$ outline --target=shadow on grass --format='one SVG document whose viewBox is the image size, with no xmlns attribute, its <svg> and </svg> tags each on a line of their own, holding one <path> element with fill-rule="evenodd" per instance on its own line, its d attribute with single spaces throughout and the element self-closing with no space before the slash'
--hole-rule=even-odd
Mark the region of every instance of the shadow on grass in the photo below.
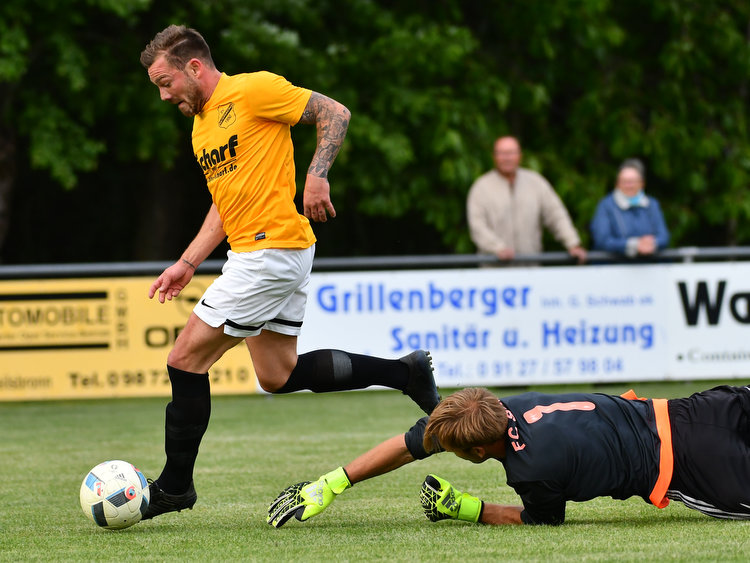
<svg viewBox="0 0 750 563">
<path fill-rule="evenodd" d="M 675 524 L 698 524 L 720 522 L 725 522 L 725 520 L 715 519 L 696 512 L 695 514 L 684 514 L 665 516 L 655 514 L 651 516 L 628 515 L 626 514 L 615 515 L 599 518 L 581 518 L 569 519 L 562 525 L 566 527 L 585 526 L 602 524 L 609 525 L 626 526 L 630 528 L 639 527 L 665 526 Z"/>
</svg>

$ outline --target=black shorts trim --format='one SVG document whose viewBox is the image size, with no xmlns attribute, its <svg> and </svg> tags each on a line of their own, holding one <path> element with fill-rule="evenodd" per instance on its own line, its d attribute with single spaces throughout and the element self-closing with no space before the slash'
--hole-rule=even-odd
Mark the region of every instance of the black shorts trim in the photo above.
<svg viewBox="0 0 750 563">
<path fill-rule="evenodd" d="M 242 325 L 228 319 L 225 320 L 225 324 L 231 327 L 239 330 L 252 331 L 260 330 L 266 323 L 265 322 L 255 326 L 251 325 Z"/>
<path fill-rule="evenodd" d="M 276 318 L 268 322 L 272 322 L 274 323 L 297 328 L 301 327 L 303 323 L 303 321 L 293 321 Z"/>
<path fill-rule="evenodd" d="M 225 320 L 225 324 L 231 327 L 239 330 L 254 331 L 262 329 L 266 325 L 266 321 L 258 325 L 243 325 L 227 319 Z M 297 328 L 301 327 L 303 323 L 302 321 L 291 321 L 277 318 L 269 322 Z"/>
</svg>

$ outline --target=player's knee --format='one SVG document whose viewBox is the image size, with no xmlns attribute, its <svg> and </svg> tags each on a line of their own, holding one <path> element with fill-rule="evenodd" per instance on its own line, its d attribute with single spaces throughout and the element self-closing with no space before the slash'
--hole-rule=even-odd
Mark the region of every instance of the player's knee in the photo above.
<svg viewBox="0 0 750 563">
<path fill-rule="evenodd" d="M 282 355 L 271 357 L 267 355 L 253 355 L 253 363 L 257 379 L 262 389 L 267 392 L 272 393 L 282 393 L 287 392 L 284 389 L 294 370 L 297 360 L 297 356 Z"/>
<path fill-rule="evenodd" d="M 285 374 L 278 374 L 269 377 L 270 374 L 259 373 L 256 368 L 256 374 L 259 384 L 263 390 L 269 393 L 284 393 L 283 389 L 289 378 L 289 373 Z"/>
<path fill-rule="evenodd" d="M 169 352 L 167 359 L 167 364 L 176 368 L 188 371 L 186 368 L 188 362 L 185 354 L 176 347 Z"/>
<path fill-rule="evenodd" d="M 167 364 L 174 367 L 188 372 L 199 373 L 207 371 L 206 361 L 193 352 L 177 346 L 175 346 L 168 355 L 167 360 Z M 212 363 L 211 361 L 208 365 Z"/>
<path fill-rule="evenodd" d="M 266 382 L 259 379 L 259 383 L 261 388 L 266 392 L 274 394 L 279 392 L 279 391 L 283 385 L 279 385 L 274 382 Z"/>
</svg>

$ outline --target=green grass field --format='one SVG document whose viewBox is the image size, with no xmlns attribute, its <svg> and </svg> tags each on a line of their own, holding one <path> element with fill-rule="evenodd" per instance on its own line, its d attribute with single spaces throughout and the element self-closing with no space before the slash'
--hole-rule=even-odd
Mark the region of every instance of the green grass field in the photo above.
<svg viewBox="0 0 750 563">
<path fill-rule="evenodd" d="M 143 561 L 213 561 L 246 560 L 273 561 L 426 561 L 479 560 L 530 561 L 634 560 L 746 561 L 750 556 L 750 522 L 718 521 L 689 510 L 677 502 L 661 511 L 635 498 L 623 502 L 603 498 L 585 503 L 569 503 L 566 524 L 560 527 L 491 527 L 455 522 L 430 523 L 422 513 L 417 494 L 424 476 L 431 471 L 450 480 L 456 487 L 490 501 L 517 505 L 518 499 L 506 484 L 501 464 L 492 461 L 475 466 L 444 453 L 346 490 L 325 513 L 303 524 L 293 520 L 278 531 L 265 524 L 266 505 L 289 483 L 318 477 L 392 435 L 404 432 L 422 414 L 409 399 L 393 391 L 375 391 L 316 395 L 215 397 L 212 419 L 199 456 L 195 478 L 199 499 L 194 510 L 164 515 L 122 531 L 99 530 L 82 513 L 78 503 L 79 484 L 89 469 L 102 460 L 120 458 L 133 462 L 149 476 L 156 477 L 163 464 L 163 399 L 25 403 L 0 405 L 0 561 Z M 639 395 L 668 397 L 683 396 L 716 383 L 635 384 Z M 551 392 L 572 389 L 619 393 L 629 388 L 624 385 L 602 387 L 582 386 L 545 389 Z M 500 395 L 520 390 L 501 390 Z"/>
</svg>

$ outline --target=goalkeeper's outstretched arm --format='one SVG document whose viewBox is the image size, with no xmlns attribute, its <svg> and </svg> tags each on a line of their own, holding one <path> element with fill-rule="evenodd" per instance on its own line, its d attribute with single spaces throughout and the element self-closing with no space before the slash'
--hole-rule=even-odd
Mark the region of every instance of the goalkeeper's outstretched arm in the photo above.
<svg viewBox="0 0 750 563">
<path fill-rule="evenodd" d="M 293 516 L 300 521 L 304 521 L 324 511 L 339 494 L 356 483 L 390 472 L 417 459 L 423 459 L 435 452 L 428 452 L 424 449 L 422 440 L 428 417 L 421 417 L 406 434 L 397 435 L 381 443 L 352 461 L 344 467 L 340 467 L 320 477 L 315 482 L 306 481 L 292 485 L 283 490 L 271 504 L 268 510 L 267 522 L 274 527 L 281 527 Z"/>
<path fill-rule="evenodd" d="M 522 506 L 515 506 L 501 505 L 485 503 L 482 515 L 479 521 L 484 524 L 496 525 L 519 524 L 523 524 L 520 513 L 524 510 Z"/>
<path fill-rule="evenodd" d="M 295 484 L 283 490 L 271 504 L 268 510 L 267 522 L 274 527 L 278 528 L 282 526 L 292 517 L 303 522 L 324 511 L 339 494 L 356 483 L 394 470 L 416 459 L 408 449 L 405 434 L 400 434 L 381 443 L 343 467 L 338 468 L 320 477 L 317 481 L 311 482 L 307 481 Z"/>
<path fill-rule="evenodd" d="M 344 467 L 348 475 L 352 485 L 359 482 L 381 475 L 399 468 L 415 460 L 406 446 L 404 434 L 400 434 L 381 443 L 352 461 Z"/>
</svg>

